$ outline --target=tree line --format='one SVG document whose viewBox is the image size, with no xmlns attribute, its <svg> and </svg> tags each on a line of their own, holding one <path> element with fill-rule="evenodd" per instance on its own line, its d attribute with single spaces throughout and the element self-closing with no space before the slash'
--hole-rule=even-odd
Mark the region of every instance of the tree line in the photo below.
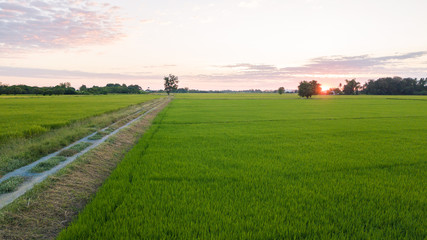
<svg viewBox="0 0 427 240">
<path fill-rule="evenodd" d="M 370 80 L 363 85 L 362 92 L 366 94 L 377 95 L 427 95 L 427 78 L 422 78 L 418 80 L 415 78 L 388 77 L 386 78 L 381 78 L 377 80 Z"/>
<path fill-rule="evenodd" d="M 206 90 L 190 89 L 187 87 L 183 88 L 176 88 L 178 89 L 171 91 L 174 93 L 279 93 L 283 90 L 267 90 L 255 89 L 235 90 Z M 296 93 L 296 91 L 294 90 L 286 90 L 287 93 Z M 284 88 L 282 94 L 285 92 Z"/>
<path fill-rule="evenodd" d="M 70 82 L 60 83 L 60 84 L 53 87 L 41 87 L 22 85 L 11 85 L 13 86 L 4 85 L 0 83 L 0 94 L 14 95 L 21 94 L 50 95 L 74 95 L 78 94 L 83 95 L 89 95 L 112 94 L 141 94 L 145 93 L 139 85 L 135 85 L 117 84 L 110 83 L 105 86 L 101 87 L 97 86 L 89 87 L 83 85 L 78 89 L 72 88 Z"/>
<path fill-rule="evenodd" d="M 234 92 L 259 93 L 277 93 L 282 94 L 286 91 L 282 86 L 277 90 L 265 90 L 253 89 L 236 91 L 230 90 L 200 90 L 185 88 L 178 88 L 178 77 L 169 74 L 169 77 L 165 77 L 165 90 L 153 91 L 149 90 L 145 91 L 138 85 L 115 84 L 110 83 L 103 87 L 94 86 L 90 87 L 83 85 L 78 89 L 73 88 L 69 82 L 61 83 L 53 87 L 41 87 L 22 85 L 14 85 L 10 86 L 0 83 L 0 95 L 5 94 L 11 95 L 22 94 L 49 95 L 56 95 L 95 94 L 142 94 L 148 91 L 160 93 L 164 92 L 185 93 L 230 93 Z M 322 94 L 337 95 L 355 95 L 359 94 L 378 95 L 427 95 L 427 78 L 423 78 L 419 79 L 415 78 L 387 77 L 374 80 L 370 80 L 362 85 L 354 79 L 350 80 L 346 80 L 344 85 L 340 84 L 338 87 L 322 92 L 320 83 L 315 80 L 309 81 L 301 81 L 296 92 L 302 97 L 309 98 L 314 95 Z"/>
<path fill-rule="evenodd" d="M 354 79 L 350 80 L 345 80 L 344 86 L 340 83 L 339 87 L 331 88 L 323 93 L 321 90 L 321 84 L 315 80 L 309 81 L 301 81 L 298 87 L 298 96 L 309 98 L 313 95 L 323 94 L 332 95 L 356 95 L 360 94 L 375 95 L 427 95 L 427 78 L 423 78 L 419 79 L 415 78 L 387 77 L 385 78 L 380 78 L 376 80 L 370 80 L 363 85 L 362 85 Z M 283 87 L 279 88 L 279 94 L 281 91 Z"/>
</svg>

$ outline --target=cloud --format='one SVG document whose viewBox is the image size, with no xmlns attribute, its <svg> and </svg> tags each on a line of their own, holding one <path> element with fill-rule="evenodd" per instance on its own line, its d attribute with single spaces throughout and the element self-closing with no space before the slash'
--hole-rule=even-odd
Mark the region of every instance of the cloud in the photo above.
<svg viewBox="0 0 427 240">
<path fill-rule="evenodd" d="M 258 72 L 272 71 L 276 71 L 279 69 L 273 65 L 256 64 L 240 63 L 241 64 L 227 65 L 221 67 L 235 69 L 240 69 L 243 71 L 249 72 L 253 72 L 257 71 Z"/>
<path fill-rule="evenodd" d="M 394 68 L 398 65 L 402 65 L 402 68 L 409 70 L 420 70 L 417 68 L 412 68 L 401 64 L 406 60 L 413 60 L 421 57 L 427 55 L 427 51 L 418 51 L 409 53 L 379 57 L 372 57 L 368 55 L 356 56 L 344 56 L 322 57 L 311 59 L 309 63 L 305 65 L 297 67 L 288 67 L 280 68 L 273 65 L 243 63 L 231 65 L 220 66 L 220 68 L 225 68 L 234 69 L 238 75 L 245 76 L 250 75 L 271 77 L 292 76 L 297 76 L 303 74 L 310 75 L 329 75 L 333 74 L 337 75 L 371 73 L 379 70 L 392 72 L 393 70 L 388 67 L 392 66 Z"/>
<path fill-rule="evenodd" d="M 111 42 L 123 37 L 121 30 L 121 20 L 117 15 L 119 8 L 108 4 L 101 4 L 88 0 L 84 1 L 74 0 L 34 1 L 13 0 L 5 2 L 0 2 L 0 53 L 7 54 L 25 52 L 31 50 L 53 49 L 83 46 L 83 45 L 104 44 Z"/>
<path fill-rule="evenodd" d="M 164 68 L 177 67 L 177 65 L 173 64 L 163 64 L 161 65 L 154 65 L 142 66 L 142 68 L 152 68 L 150 69 L 157 68 Z"/>
<path fill-rule="evenodd" d="M 117 73 L 97 73 L 80 71 L 58 70 L 47 69 L 31 68 L 10 67 L 4 66 L 0 66 L 0 76 L 5 77 L 31 78 L 40 79 L 69 79 L 94 78 L 99 79 L 122 80 L 132 80 L 151 79 L 156 78 L 161 80 L 162 76 L 152 75 L 146 72 L 142 73 L 125 74 Z"/>
<path fill-rule="evenodd" d="M 143 19 L 139 21 L 141 22 L 139 23 L 145 24 L 152 23 L 155 21 L 152 19 Z"/>
<path fill-rule="evenodd" d="M 404 60 L 412 60 L 427 55 L 427 51 L 421 51 L 417 52 L 414 52 L 396 55 L 379 57 L 372 57 L 368 55 L 356 56 L 346 56 L 324 57 L 316 58 L 311 60 L 311 63 L 300 67 L 292 67 L 282 68 L 281 70 L 290 74 L 308 73 L 313 74 L 356 74 L 374 72 L 380 70 L 385 71 L 391 64 L 399 62 L 400 64 Z"/>
<path fill-rule="evenodd" d="M 427 55 L 427 51 L 418 51 L 409 53 L 378 57 L 373 57 L 369 55 L 355 56 L 340 56 L 322 57 L 311 59 L 308 64 L 296 67 L 278 67 L 274 65 L 242 63 L 229 65 L 212 66 L 224 72 L 210 75 L 204 75 L 184 76 L 187 78 L 197 79 L 199 81 L 210 83 L 216 82 L 223 84 L 227 84 L 231 82 L 240 83 L 245 83 L 258 84 L 262 87 L 262 83 L 268 84 L 273 83 L 292 83 L 295 85 L 298 81 L 306 79 L 335 79 L 358 78 L 366 80 L 370 78 L 376 78 L 384 76 L 393 76 L 398 75 L 416 77 L 425 77 L 427 68 L 426 64 L 418 59 L 419 58 Z M 419 65 L 413 65 L 404 63 L 407 61 L 418 61 Z"/>
<path fill-rule="evenodd" d="M 259 1 L 255 0 L 250 0 L 252 1 L 243 1 L 239 3 L 239 7 L 244 8 L 257 8 L 259 5 Z"/>
<path fill-rule="evenodd" d="M 180 79 L 191 88 L 216 89 L 240 89 L 249 88 L 272 89 L 285 84 L 287 88 L 295 88 L 299 81 L 315 79 L 338 85 L 339 81 L 346 79 L 356 78 L 360 81 L 388 76 L 417 77 L 417 78 L 426 77 L 427 64 L 423 57 L 427 56 L 427 50 L 415 52 L 377 57 L 368 55 L 354 56 L 333 56 L 313 58 L 307 64 L 296 67 L 279 67 L 275 65 L 243 63 L 217 66 L 212 66 L 215 70 L 210 74 L 179 75 Z M 79 71 L 57 70 L 0 66 L 0 79 L 4 82 L 9 79 L 36 81 L 43 78 L 55 84 L 62 81 L 76 81 L 80 79 L 82 83 L 98 80 L 105 83 L 117 80 L 118 81 L 140 82 L 161 88 L 163 75 L 148 72 L 118 73 L 98 73 Z M 154 70 L 177 67 L 169 64 L 165 65 L 142 66 L 142 68 L 149 68 Z"/>
</svg>

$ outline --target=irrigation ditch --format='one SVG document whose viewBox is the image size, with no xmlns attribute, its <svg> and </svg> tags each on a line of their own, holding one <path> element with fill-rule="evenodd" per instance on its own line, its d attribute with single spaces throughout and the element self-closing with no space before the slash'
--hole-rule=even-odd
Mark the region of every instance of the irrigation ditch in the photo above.
<svg viewBox="0 0 427 240">
<path fill-rule="evenodd" d="M 163 98 L 148 102 L 140 108 L 141 109 L 132 114 L 132 118 L 130 119 L 126 118 L 118 121 L 77 141 L 55 152 L 43 157 L 36 161 L 6 174 L 0 179 L 0 210 L 33 188 L 36 184 L 40 183 L 48 177 L 51 176 L 91 150 L 97 147 L 108 139 L 137 121 L 151 113 L 166 105 L 171 100 L 168 98 Z"/>
</svg>

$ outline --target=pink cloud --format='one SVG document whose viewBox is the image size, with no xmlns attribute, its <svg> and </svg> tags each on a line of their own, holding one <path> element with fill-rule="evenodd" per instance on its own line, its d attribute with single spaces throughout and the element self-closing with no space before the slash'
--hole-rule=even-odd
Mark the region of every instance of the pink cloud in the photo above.
<svg viewBox="0 0 427 240">
<path fill-rule="evenodd" d="M 23 50 L 32 51 L 42 49 L 48 49 L 65 48 L 96 44 L 106 44 L 117 40 L 123 37 L 121 19 L 116 15 L 120 8 L 109 5 L 103 5 L 95 4 L 90 1 L 51 1 L 47 2 L 35 1 L 23 1 L 0 2 L 0 54 L 5 54 L 16 53 Z"/>
<path fill-rule="evenodd" d="M 418 61 L 419 63 L 420 58 L 427 55 L 427 51 L 419 51 L 408 53 L 377 57 L 373 57 L 369 55 L 355 56 L 344 56 L 322 57 L 311 59 L 309 63 L 296 67 L 285 67 L 281 68 L 274 65 L 242 63 L 230 65 L 218 66 L 213 66 L 220 69 L 228 69 L 225 73 L 218 72 L 210 75 L 193 75 L 181 76 L 185 79 L 188 79 L 208 89 L 238 89 L 237 87 L 245 86 L 249 88 L 273 89 L 280 84 L 284 84 L 289 88 L 296 88 L 299 81 L 317 79 L 329 86 L 336 86 L 345 79 L 349 79 L 356 78 L 360 81 L 365 81 L 369 79 L 390 76 L 415 77 L 426 77 L 425 65 L 420 62 L 421 66 L 404 65 L 405 61 Z"/>
</svg>

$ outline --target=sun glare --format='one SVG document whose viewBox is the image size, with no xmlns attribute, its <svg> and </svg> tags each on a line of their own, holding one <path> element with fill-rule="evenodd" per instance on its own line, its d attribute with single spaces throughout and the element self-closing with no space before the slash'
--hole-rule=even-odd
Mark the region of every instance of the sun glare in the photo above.
<svg viewBox="0 0 427 240">
<path fill-rule="evenodd" d="M 323 91 L 325 91 L 330 89 L 330 87 L 325 85 L 321 85 L 322 92 Z"/>
</svg>

